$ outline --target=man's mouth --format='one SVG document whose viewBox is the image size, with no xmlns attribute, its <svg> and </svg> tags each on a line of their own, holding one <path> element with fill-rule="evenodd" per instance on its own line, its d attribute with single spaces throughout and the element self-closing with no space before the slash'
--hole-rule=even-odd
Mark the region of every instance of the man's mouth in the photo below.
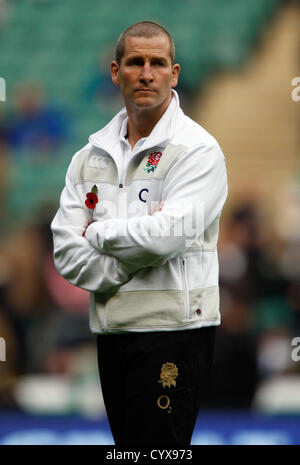
<svg viewBox="0 0 300 465">
<path fill-rule="evenodd" d="M 152 89 L 137 89 L 136 92 L 156 92 Z"/>
</svg>

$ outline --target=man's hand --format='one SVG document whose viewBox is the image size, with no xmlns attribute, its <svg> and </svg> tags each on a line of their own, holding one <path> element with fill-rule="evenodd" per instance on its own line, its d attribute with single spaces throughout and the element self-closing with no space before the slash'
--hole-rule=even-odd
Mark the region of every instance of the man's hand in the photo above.
<svg viewBox="0 0 300 465">
<path fill-rule="evenodd" d="M 92 223 L 97 221 L 98 220 L 94 220 L 90 222 L 89 222 L 86 227 L 82 235 L 84 237 L 85 237 L 86 231 L 90 224 L 92 224 Z"/>
</svg>

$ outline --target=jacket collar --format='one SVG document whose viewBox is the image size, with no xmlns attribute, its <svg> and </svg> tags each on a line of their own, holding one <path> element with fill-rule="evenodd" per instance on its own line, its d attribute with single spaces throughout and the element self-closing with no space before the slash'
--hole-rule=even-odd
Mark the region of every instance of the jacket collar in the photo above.
<svg viewBox="0 0 300 465">
<path fill-rule="evenodd" d="M 166 145 L 167 140 L 170 139 L 173 133 L 173 129 L 174 121 L 179 111 L 181 111 L 178 95 L 176 91 L 172 89 L 172 99 L 167 109 L 161 118 L 155 126 L 149 136 L 139 141 L 134 148 L 134 151 L 139 151 L 146 150 L 151 147 L 158 146 L 162 146 Z M 115 149 L 116 144 L 120 145 L 121 135 L 121 129 L 127 118 L 127 113 L 126 108 L 123 108 L 104 128 L 89 136 L 89 142 L 95 146 L 111 153 Z"/>
</svg>

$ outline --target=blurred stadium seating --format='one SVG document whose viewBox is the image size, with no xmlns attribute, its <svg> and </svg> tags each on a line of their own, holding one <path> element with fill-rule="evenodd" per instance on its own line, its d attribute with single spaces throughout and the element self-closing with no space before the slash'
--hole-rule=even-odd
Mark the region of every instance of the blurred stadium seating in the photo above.
<svg viewBox="0 0 300 465">
<path fill-rule="evenodd" d="M 48 1 L 44 2 L 23 0 L 9 3 L 9 22 L 1 33 L 0 51 L 1 61 L 1 72 L 8 84 L 7 110 L 10 109 L 14 87 L 19 81 L 28 79 L 42 83 L 50 101 L 62 104 L 68 109 L 74 118 L 75 125 L 71 140 L 66 144 L 62 153 L 55 153 L 56 158 L 63 158 L 68 162 L 72 153 L 86 143 L 88 135 L 103 125 L 109 118 L 84 98 L 83 86 L 96 63 L 100 50 L 109 44 L 114 43 L 123 29 L 133 23 L 146 18 L 156 19 L 168 28 L 173 35 L 179 52 L 178 57 L 182 65 L 181 88 L 191 93 L 201 86 L 212 72 L 221 69 L 234 69 L 243 65 L 259 38 L 264 25 L 280 4 L 280 0 L 229 1 L 231 2 L 218 1 L 208 2 L 204 0 L 183 2 L 176 0 L 153 1 L 147 6 L 134 0 L 130 0 L 123 5 L 115 0 L 109 2 L 90 0 L 88 8 L 83 8 L 81 0 Z M 31 190 L 39 190 L 34 182 L 35 174 L 29 161 L 26 169 L 23 163 L 15 163 L 15 168 L 22 174 L 23 182 L 21 186 L 16 180 L 11 187 L 9 210 L 13 209 L 16 215 L 26 215 L 36 208 L 36 201 L 31 202 L 29 197 L 24 203 L 23 189 L 24 183 L 31 186 Z M 63 169 L 59 171 L 51 158 L 46 169 L 40 172 L 39 180 L 54 199 L 63 184 Z M 28 156 L 24 155 L 18 159 L 28 160 Z"/>
<path fill-rule="evenodd" d="M 211 410 L 200 414 L 193 440 L 196 444 L 299 444 L 300 398 L 299 389 L 300 363 L 291 359 L 291 339 L 300 335 L 300 259 L 299 252 L 300 190 L 295 168 L 299 170 L 299 113 L 290 98 L 290 83 L 299 55 L 293 51 L 298 47 L 278 47 L 278 55 L 289 58 L 287 72 L 288 80 L 278 84 L 284 90 L 279 104 L 275 87 L 268 86 L 268 79 L 256 94 L 255 72 L 248 67 L 258 56 L 263 57 L 258 69 L 263 69 L 269 53 L 262 48 L 273 22 L 277 19 L 274 35 L 282 29 L 281 17 L 291 32 L 289 44 L 295 42 L 293 34 L 299 24 L 298 1 L 268 0 L 185 0 L 153 0 L 147 4 L 138 1 L 98 0 L 12 0 L 1 5 L 0 18 L 0 76 L 6 78 L 7 102 L 0 102 L 0 333 L 7 343 L 6 361 L 0 361 L 0 443 L 70 444 L 77 443 L 110 444 L 112 440 L 105 417 L 96 367 L 95 340 L 88 331 L 88 295 L 71 289 L 51 268 L 52 245 L 49 224 L 57 207 L 67 167 L 73 154 L 86 143 L 89 135 L 105 125 L 121 105 L 119 98 L 106 98 L 105 91 L 91 95 L 97 79 L 105 81 L 105 67 L 112 57 L 113 47 L 121 31 L 137 21 L 150 20 L 159 22 L 169 30 L 175 41 L 177 58 L 182 68 L 178 91 L 185 110 L 219 139 L 227 159 L 230 192 L 222 224 L 219 250 L 222 322 L 217 338 L 212 396 L 206 407 Z M 10 125 L 16 115 L 16 90 L 20 83 L 37 83 L 45 92 L 45 106 L 52 105 L 65 112 L 71 129 L 56 149 L 17 149 L 10 144 Z M 261 190 L 258 176 L 261 172 L 280 198 L 276 215 L 265 191 Z M 233 98 L 230 92 L 223 96 L 214 88 L 217 77 L 241 92 Z M 245 129 L 247 111 L 253 116 L 254 126 Z M 279 187 L 278 177 L 285 173 L 284 181 Z M 265 135 L 274 141 L 268 148 Z M 249 92 L 247 104 L 240 101 Z M 234 125 L 237 120 L 243 123 L 236 129 Z M 249 184 L 242 184 L 248 174 Z M 250 108 L 251 101 L 259 104 Z"/>
</svg>

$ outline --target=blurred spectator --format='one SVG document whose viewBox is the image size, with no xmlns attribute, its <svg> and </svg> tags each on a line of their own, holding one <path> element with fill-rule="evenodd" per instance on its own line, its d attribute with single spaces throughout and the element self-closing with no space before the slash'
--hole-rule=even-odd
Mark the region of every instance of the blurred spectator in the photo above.
<svg viewBox="0 0 300 465">
<path fill-rule="evenodd" d="M 87 314 L 89 306 L 89 293 L 78 287 L 73 286 L 66 280 L 61 277 L 54 267 L 52 250 L 49 250 L 48 254 L 45 255 L 44 260 L 44 277 L 47 288 L 51 296 L 53 301 L 59 308 L 63 309 L 67 312 L 74 314 L 74 315 Z"/>
<path fill-rule="evenodd" d="M 295 321 L 292 309 L 288 303 L 284 295 L 273 296 L 259 299 L 253 311 L 253 319 L 254 329 L 257 333 L 258 341 L 257 361 L 260 380 L 263 381 L 267 378 L 274 375 L 288 373 L 294 368 L 291 356 L 291 347 L 292 333 Z"/>
<path fill-rule="evenodd" d="M 9 143 L 14 151 L 35 152 L 41 155 L 58 150 L 66 140 L 69 134 L 69 120 L 65 112 L 59 108 L 47 103 L 44 91 L 38 83 L 30 82 L 20 82 L 13 93 L 14 111 L 10 116 L 8 125 L 9 133 Z"/>
<path fill-rule="evenodd" d="M 19 348 L 17 360 L 19 373 L 34 372 L 45 372 L 49 354 L 58 347 L 75 347 L 78 343 L 91 340 L 88 325 L 88 293 L 81 290 L 79 294 L 74 286 L 64 288 L 60 282 L 61 278 L 56 271 L 49 263 L 52 246 L 50 242 L 49 223 L 41 223 L 37 225 L 28 225 L 21 228 L 8 239 L 2 248 L 2 258 L 3 267 L 6 271 L 6 278 L 2 288 L 2 309 L 8 322 L 16 335 Z M 55 282 L 64 296 L 57 299 L 57 292 L 52 290 Z M 41 216 L 41 220 L 46 219 Z"/>
<path fill-rule="evenodd" d="M 270 297 L 264 297 L 258 300 L 253 310 L 253 323 L 255 330 L 259 333 L 277 330 L 279 329 L 288 332 L 294 328 L 294 318 L 291 307 L 288 303 L 284 295 L 274 295 Z"/>
<path fill-rule="evenodd" d="M 6 190 L 7 185 L 9 165 L 8 150 L 7 145 L 8 147 L 8 133 L 1 124 L 1 113 L 0 116 L 0 218 L 3 217 L 5 210 L 5 203 L 4 198 Z"/>
<path fill-rule="evenodd" d="M 281 187 L 277 194 L 276 205 L 274 211 L 274 217 L 275 229 L 279 236 L 285 241 L 293 243 L 300 242 L 300 230 L 299 226 L 300 222 L 300 179 L 291 180 Z"/>
<path fill-rule="evenodd" d="M 109 117 L 113 115 L 123 107 L 123 102 L 119 88 L 119 87 L 113 84 L 110 71 L 110 64 L 114 57 L 114 46 L 108 44 L 100 53 L 98 65 L 91 73 L 91 77 L 86 86 L 86 95 L 89 102 L 93 102 L 99 108 L 101 112 Z"/>
<path fill-rule="evenodd" d="M 297 279 L 292 279 L 289 284 L 287 291 L 287 301 L 288 303 L 291 307 L 293 312 L 295 323 L 295 325 L 293 329 L 293 336 L 300 336 L 300 277 Z"/>
<path fill-rule="evenodd" d="M 209 407 L 222 408 L 246 409 L 251 406 L 258 380 L 257 363 L 257 340 L 250 327 L 249 322 L 251 315 L 251 310 L 246 302 L 239 299 L 223 291 L 221 294 L 222 325 L 217 328 L 213 369 L 212 376 L 212 393 L 209 403 Z"/>
<path fill-rule="evenodd" d="M 279 251 L 282 246 L 282 242 L 277 236 L 270 223 L 270 218 L 265 217 L 262 213 L 260 206 L 262 203 L 260 198 L 251 196 L 243 198 L 240 203 L 232 212 L 229 218 L 225 234 L 225 239 L 220 252 L 220 282 L 235 295 L 239 297 L 255 304 L 258 299 L 266 295 L 281 295 L 286 291 L 287 281 L 280 271 L 279 262 Z"/>
<path fill-rule="evenodd" d="M 3 291 L 5 287 L 10 275 L 7 262 L 2 254 L 0 254 L 0 337 L 4 339 L 5 343 L 5 363 L 0 362 L 0 407 L 8 408 L 15 407 L 12 395 L 12 390 L 18 374 L 18 369 L 17 365 L 18 361 L 19 348 L 17 336 L 6 314 L 4 303 Z"/>
<path fill-rule="evenodd" d="M 247 408 L 251 406 L 256 389 L 264 378 L 274 374 L 287 372 L 291 369 L 290 344 L 296 321 L 295 315 L 299 306 L 299 301 L 295 286 L 290 283 L 291 271 L 294 278 L 298 276 L 296 272 L 297 250 L 289 254 L 290 244 L 279 237 L 269 219 L 262 214 L 260 197 L 254 191 L 242 196 L 228 218 L 224 241 L 220 246 L 220 279 L 222 290 L 221 306 L 222 324 L 217 333 L 215 360 L 213 402 L 213 406 Z M 288 268 L 289 273 L 283 271 Z M 283 266 L 287 261 L 289 265 Z"/>
<path fill-rule="evenodd" d="M 258 357 L 258 367 L 261 377 L 262 378 L 271 375 L 287 372 L 292 364 L 290 347 L 291 339 L 289 331 L 283 327 L 278 326 L 271 329 L 267 329 L 262 332 L 259 343 Z"/>
</svg>

